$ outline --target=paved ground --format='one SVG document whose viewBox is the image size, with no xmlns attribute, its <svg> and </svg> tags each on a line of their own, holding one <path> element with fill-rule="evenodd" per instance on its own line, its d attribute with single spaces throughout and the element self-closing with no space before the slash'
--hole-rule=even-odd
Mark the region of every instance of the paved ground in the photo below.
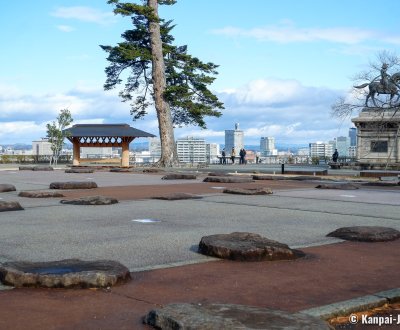
<svg viewBox="0 0 400 330">
<path fill-rule="evenodd" d="M 66 174 L 62 171 L 41 172 L 6 170 L 0 172 L 0 183 L 11 183 L 17 187 L 17 192 L 0 193 L 1 200 L 18 200 L 26 210 L 0 213 L 0 261 L 13 260 L 45 261 L 70 258 L 91 259 L 111 259 L 120 261 L 133 271 L 134 280 L 129 284 L 114 288 L 109 293 L 102 290 L 49 290 L 23 289 L 0 292 L 0 329 L 141 329 L 140 317 L 153 307 L 170 302 L 232 302 L 295 311 L 348 299 L 384 290 L 400 287 L 399 242 L 367 244 L 363 243 L 343 243 L 339 240 L 325 237 L 327 233 L 342 226 L 361 225 L 378 225 L 400 229 L 400 188 L 362 188 L 358 190 L 318 190 L 314 188 L 319 182 L 301 181 L 270 181 L 242 184 L 225 184 L 203 183 L 202 178 L 192 181 L 185 180 L 161 181 L 161 174 L 118 173 L 98 172 L 87 174 Z M 242 263 L 215 261 L 195 252 L 201 236 L 234 231 L 249 231 L 304 249 L 309 257 L 292 262 L 262 263 Z M 19 190 L 47 190 L 51 181 L 95 180 L 100 187 L 94 190 L 66 192 L 67 198 L 99 194 L 119 198 L 121 203 L 109 206 L 75 206 L 60 204 L 59 199 L 31 199 L 17 197 Z M 221 194 L 221 186 L 271 187 L 275 194 L 267 196 L 242 196 Z M 200 200 L 164 201 L 148 199 L 153 196 L 165 195 L 172 192 L 189 192 L 202 195 Z M 133 220 L 152 219 L 156 222 L 144 223 Z"/>
</svg>

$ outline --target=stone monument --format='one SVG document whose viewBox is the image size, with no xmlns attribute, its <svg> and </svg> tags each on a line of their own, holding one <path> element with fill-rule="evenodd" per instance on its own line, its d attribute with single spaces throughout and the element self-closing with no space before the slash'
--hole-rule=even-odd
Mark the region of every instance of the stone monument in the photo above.
<svg viewBox="0 0 400 330">
<path fill-rule="evenodd" d="M 392 108 L 384 109 L 386 108 L 365 107 L 360 113 L 358 117 L 351 119 L 357 129 L 357 161 L 362 168 L 370 169 L 389 168 L 395 169 L 400 167 L 400 113 L 400 109 Z"/>
</svg>

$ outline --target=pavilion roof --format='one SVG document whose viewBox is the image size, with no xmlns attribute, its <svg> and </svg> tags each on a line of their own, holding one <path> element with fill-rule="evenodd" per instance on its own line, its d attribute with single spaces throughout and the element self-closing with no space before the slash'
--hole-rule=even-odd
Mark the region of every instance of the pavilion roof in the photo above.
<svg viewBox="0 0 400 330">
<path fill-rule="evenodd" d="M 155 135 L 146 132 L 132 127 L 127 124 L 77 124 L 69 128 L 64 130 L 64 132 L 69 132 L 68 138 L 77 137 L 134 137 L 132 138 L 141 137 L 155 137 Z"/>
</svg>

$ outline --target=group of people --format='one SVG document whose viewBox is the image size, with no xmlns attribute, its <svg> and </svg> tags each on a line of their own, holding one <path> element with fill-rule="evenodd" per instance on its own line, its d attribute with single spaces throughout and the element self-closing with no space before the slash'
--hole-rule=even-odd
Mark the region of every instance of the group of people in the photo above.
<svg viewBox="0 0 400 330">
<path fill-rule="evenodd" d="M 246 164 L 246 151 L 243 147 L 239 152 L 239 164 Z M 232 164 L 235 164 L 236 152 L 234 147 L 233 147 L 230 154 L 230 157 Z M 223 149 L 221 155 L 220 163 L 222 164 L 226 164 L 226 154 L 225 149 Z"/>
</svg>

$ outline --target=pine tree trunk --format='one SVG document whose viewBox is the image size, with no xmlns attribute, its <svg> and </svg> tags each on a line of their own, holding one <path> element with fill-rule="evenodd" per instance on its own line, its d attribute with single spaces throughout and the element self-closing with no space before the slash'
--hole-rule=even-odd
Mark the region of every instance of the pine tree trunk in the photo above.
<svg viewBox="0 0 400 330">
<path fill-rule="evenodd" d="M 174 137 L 174 133 L 170 108 L 168 103 L 164 99 L 163 95 L 166 87 L 165 70 L 159 22 L 149 22 L 149 28 L 151 41 L 152 59 L 152 73 L 154 93 L 155 106 L 157 114 L 159 126 L 159 131 L 161 143 L 161 157 L 157 165 L 163 167 L 171 167 L 179 162 L 178 161 Z M 154 15 L 158 17 L 158 0 L 147 0 L 147 5 L 153 9 Z"/>
</svg>

